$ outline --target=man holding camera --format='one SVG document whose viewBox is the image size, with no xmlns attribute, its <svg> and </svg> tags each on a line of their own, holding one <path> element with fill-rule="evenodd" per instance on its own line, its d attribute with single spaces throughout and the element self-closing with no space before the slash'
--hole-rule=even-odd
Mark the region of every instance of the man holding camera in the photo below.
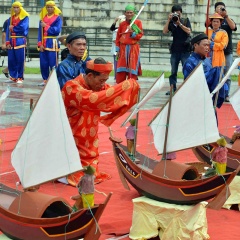
<svg viewBox="0 0 240 240">
<path fill-rule="evenodd" d="M 170 31 L 173 37 L 173 41 L 170 48 L 171 58 L 170 56 L 171 70 L 171 74 L 169 78 L 170 87 L 172 84 L 173 86 L 173 90 L 175 93 L 176 89 L 177 77 L 178 67 L 181 60 L 182 67 L 183 66 L 186 60 L 190 55 L 191 50 L 190 45 L 190 41 L 189 37 L 191 32 L 191 26 L 190 22 L 188 18 L 185 19 L 181 18 L 182 12 L 182 7 L 179 5 L 174 5 L 172 8 L 172 12 L 169 14 L 168 19 L 163 29 L 163 33 L 166 34 Z M 169 90 L 166 94 L 166 95 L 170 95 L 170 94 Z"/>
<path fill-rule="evenodd" d="M 221 15 L 224 19 L 222 23 L 221 24 L 221 28 L 225 30 L 227 32 L 229 41 L 227 46 L 224 52 L 226 64 L 224 71 L 224 73 L 225 75 L 231 66 L 233 61 L 233 55 L 232 36 L 232 32 L 237 30 L 237 27 L 235 23 L 229 16 L 224 3 L 222 2 L 218 2 L 216 3 L 215 4 L 215 12 L 216 12 Z M 227 102 L 229 102 L 229 94 L 231 82 L 231 78 L 227 80 L 228 89 L 225 94 L 226 95 L 225 100 Z"/>
</svg>

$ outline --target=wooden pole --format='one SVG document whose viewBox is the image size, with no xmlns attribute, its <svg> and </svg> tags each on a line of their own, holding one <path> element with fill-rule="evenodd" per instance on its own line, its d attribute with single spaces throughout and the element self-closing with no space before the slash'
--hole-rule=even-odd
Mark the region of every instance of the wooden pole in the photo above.
<svg viewBox="0 0 240 240">
<path fill-rule="evenodd" d="M 167 147 L 168 133 L 170 118 L 171 106 L 172 102 L 173 90 L 173 85 L 171 85 L 170 90 L 170 96 L 169 101 L 168 112 L 167 116 L 166 129 L 165 134 L 164 145 L 162 157 L 162 160 L 166 160 L 166 156 L 167 152 L 166 151 Z"/>
</svg>

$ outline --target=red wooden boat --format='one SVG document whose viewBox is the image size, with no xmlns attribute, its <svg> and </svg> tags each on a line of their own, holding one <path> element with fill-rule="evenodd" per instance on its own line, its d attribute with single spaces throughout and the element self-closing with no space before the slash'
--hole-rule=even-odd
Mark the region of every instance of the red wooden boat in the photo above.
<svg viewBox="0 0 240 240">
<path fill-rule="evenodd" d="M 231 183 L 236 174 L 236 170 L 233 172 L 202 179 L 198 171 L 194 166 L 183 164 L 168 160 L 160 161 L 152 160 L 137 152 L 135 156 L 138 161 L 134 161 L 125 153 L 126 147 L 120 145 L 119 141 L 114 138 L 110 138 L 113 144 L 113 148 L 116 162 L 122 181 L 126 181 L 130 183 L 140 194 L 155 200 L 171 203 L 180 204 L 195 204 L 215 197 L 226 187 Z M 125 182 L 124 186 L 129 189 L 126 182 Z M 168 170 L 165 173 L 164 169 Z M 226 200 L 226 197 L 223 202 L 223 204 Z"/>
<path fill-rule="evenodd" d="M 115 158 L 122 181 L 127 189 L 127 182 L 129 182 L 140 194 L 156 200 L 178 204 L 194 204 L 198 202 L 215 198 L 215 201 L 212 201 L 210 206 L 213 208 L 217 201 L 219 209 L 227 199 L 228 195 L 226 190 L 236 174 L 239 170 L 239 166 L 234 172 L 208 177 L 199 173 L 197 168 L 191 165 L 182 164 L 175 161 L 165 160 L 168 153 L 190 148 L 201 144 L 214 142 L 219 138 L 219 134 L 213 106 L 212 105 L 212 97 L 208 89 L 201 63 L 175 93 L 149 124 L 152 130 L 153 140 L 156 150 L 163 156 L 161 161 L 152 160 L 148 157 L 136 152 L 133 159 L 126 154 L 126 148 L 119 144 L 122 142 L 111 135 L 110 140 L 112 141 Z M 137 107 L 141 106 L 142 102 L 141 100 Z M 154 92 L 152 87 L 150 92 Z"/>
<path fill-rule="evenodd" d="M 20 191 L 16 189 L 8 187 L 2 183 L 0 185 L 0 230 L 9 237 L 13 239 L 36 240 L 54 239 L 58 240 L 67 239 L 78 239 L 82 238 L 90 240 L 99 239 L 101 232 L 97 223 L 104 209 L 110 198 L 110 193 L 103 203 L 87 208 L 79 208 L 74 212 L 66 200 L 60 197 L 53 196 L 36 191 L 30 191 L 42 184 L 68 175 L 74 172 L 82 170 L 81 162 L 67 117 L 57 79 L 55 69 L 51 75 L 13 151 L 11 157 L 11 162 L 19 178 L 24 191 Z M 46 118 L 48 120 L 46 125 Z"/>
<path fill-rule="evenodd" d="M 228 151 L 227 158 L 227 172 L 231 172 L 237 169 L 240 163 L 240 139 L 238 139 L 234 142 L 233 146 L 232 144 L 228 144 L 227 147 Z M 206 162 L 207 164 L 211 164 L 211 156 L 215 148 L 218 147 L 217 143 L 212 143 L 205 145 L 197 146 L 193 148 L 192 149 L 193 152 L 198 159 L 198 160 L 202 162 Z M 229 142 L 229 139 L 225 137 L 228 142 Z"/>
<path fill-rule="evenodd" d="M 39 239 L 43 240 L 48 239 L 54 239 L 58 240 L 67 239 L 78 239 L 82 238 L 90 240 L 99 239 L 101 232 L 97 223 L 106 205 L 110 198 L 111 194 L 109 194 L 104 203 L 95 206 L 90 209 L 81 209 L 75 212 L 73 212 L 66 200 L 62 198 L 48 195 L 38 192 L 22 192 L 8 187 L 0 183 L 0 230 L 7 236 L 12 239 L 22 239 L 26 240 Z"/>
</svg>

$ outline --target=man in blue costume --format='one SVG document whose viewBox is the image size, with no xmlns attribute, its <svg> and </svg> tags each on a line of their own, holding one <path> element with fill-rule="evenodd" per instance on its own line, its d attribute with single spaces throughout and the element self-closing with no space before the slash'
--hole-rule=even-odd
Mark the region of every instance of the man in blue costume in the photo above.
<svg viewBox="0 0 240 240">
<path fill-rule="evenodd" d="M 57 70 L 57 75 L 59 84 L 61 89 L 62 89 L 66 82 L 75 78 L 79 75 L 81 74 L 85 74 L 86 66 L 86 62 L 92 59 L 86 55 L 86 53 L 87 43 L 85 34 L 82 32 L 75 32 L 67 36 L 66 41 L 67 46 L 69 50 L 69 53 L 66 59 L 65 59 L 58 65 Z"/>
<path fill-rule="evenodd" d="M 204 71 L 208 86 L 210 92 L 212 92 L 215 88 L 219 82 L 220 71 L 220 67 L 212 67 L 210 59 L 206 57 L 209 51 L 209 43 L 208 36 L 205 34 L 200 34 L 191 39 L 191 44 L 193 45 L 194 49 L 193 53 L 190 56 L 186 61 L 183 67 L 183 71 L 184 79 L 186 79 L 199 63 L 202 62 Z M 217 106 L 219 109 L 222 105 L 224 101 L 225 97 L 224 91 L 224 87 L 222 87 L 219 92 L 217 104 Z M 214 95 L 213 100 L 213 102 L 215 97 Z"/>
<path fill-rule="evenodd" d="M 25 11 L 20 2 L 17 1 L 12 4 L 11 13 L 11 17 L 8 19 L 6 35 L 6 47 L 8 50 L 8 65 L 10 77 L 10 80 L 17 83 L 23 83 L 23 79 L 25 59 L 26 38 L 28 34 L 29 28 L 29 14 Z"/>
<path fill-rule="evenodd" d="M 38 31 L 38 48 L 40 52 L 40 67 L 43 80 L 43 83 L 39 84 L 40 86 L 44 86 L 46 83 L 50 73 L 50 70 L 58 64 L 58 54 L 60 47 L 60 45 L 56 37 L 60 34 L 62 25 L 62 20 L 60 16 L 61 10 L 56 7 L 54 1 L 47 1 L 45 7 L 43 7 L 40 13 L 40 19 Z"/>
<path fill-rule="evenodd" d="M 229 41 L 227 46 L 224 50 L 225 59 L 226 61 L 226 65 L 224 69 L 224 74 L 226 74 L 231 66 L 233 61 L 233 50 L 232 37 L 233 31 L 236 31 L 237 29 L 236 23 L 229 17 L 228 12 L 224 3 L 225 2 L 216 2 L 214 6 L 215 8 L 215 12 L 219 13 L 224 19 L 221 24 L 221 29 L 223 29 L 227 32 Z M 228 89 L 229 90 L 225 91 L 226 96 L 225 97 L 225 102 L 229 102 L 229 94 L 231 83 L 231 79 L 229 78 L 226 82 L 227 86 L 228 84 Z"/>
</svg>

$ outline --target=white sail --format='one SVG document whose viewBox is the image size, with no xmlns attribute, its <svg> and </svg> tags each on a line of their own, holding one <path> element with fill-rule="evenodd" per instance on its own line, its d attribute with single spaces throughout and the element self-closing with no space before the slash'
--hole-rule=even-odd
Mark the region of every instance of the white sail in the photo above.
<svg viewBox="0 0 240 240">
<path fill-rule="evenodd" d="M 238 117 L 240 120 L 240 89 L 239 87 L 230 98 L 230 103 L 231 101 L 232 106 Z"/>
<path fill-rule="evenodd" d="M 171 152 L 189 148 L 207 143 L 214 142 L 219 138 L 219 134 L 211 95 L 208 88 L 202 65 L 201 63 L 184 83 L 178 91 L 174 95 L 172 98 L 172 103 L 168 133 L 167 147 L 165 151 Z M 165 132 L 166 128 L 168 108 L 168 102 L 164 107 L 150 124 L 154 137 L 154 144 L 160 155 L 163 153 Z"/>
<path fill-rule="evenodd" d="M 141 107 L 143 107 L 146 102 L 151 98 L 164 87 L 164 82 L 165 84 L 164 77 L 164 73 L 162 73 L 160 77 L 156 80 L 146 94 L 141 100 L 134 108 L 131 113 L 127 118 L 122 124 L 121 126 L 125 126 L 132 117 L 133 116 L 136 114 L 137 114 Z"/>
<path fill-rule="evenodd" d="M 8 87 L 6 91 L 3 92 L 0 98 L 0 114 L 2 110 L 5 103 L 5 101 L 8 96 L 10 92 L 10 88 Z"/>
<path fill-rule="evenodd" d="M 26 188 L 40 184 L 69 174 L 81 170 L 82 168 L 78 151 L 76 147 L 65 109 L 55 70 L 54 69 L 41 95 L 17 144 L 12 154 L 12 164 L 16 171 L 24 188 Z"/>
<path fill-rule="evenodd" d="M 217 92 L 220 90 L 220 89 L 224 84 L 227 80 L 228 79 L 229 79 L 232 73 L 237 67 L 240 62 L 240 58 L 236 58 L 238 59 L 235 59 L 232 65 L 228 71 L 227 73 L 222 80 L 216 87 L 212 92 L 212 94 L 211 92 L 212 96 Z"/>
</svg>

